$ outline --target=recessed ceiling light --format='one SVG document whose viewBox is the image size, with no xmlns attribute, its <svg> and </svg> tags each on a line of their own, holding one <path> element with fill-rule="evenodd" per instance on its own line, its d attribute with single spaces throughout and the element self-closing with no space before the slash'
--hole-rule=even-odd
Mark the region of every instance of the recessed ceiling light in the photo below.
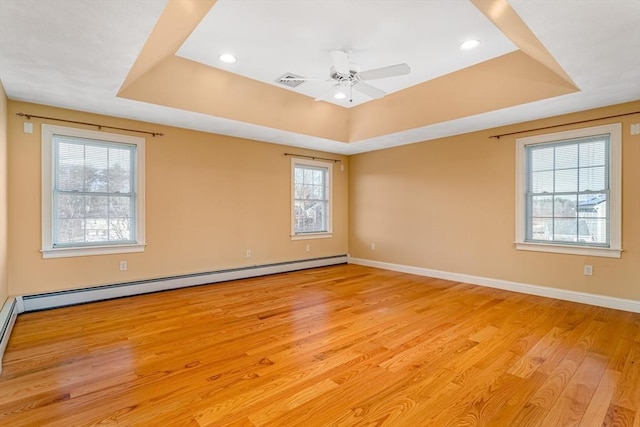
<svg viewBox="0 0 640 427">
<path fill-rule="evenodd" d="M 337 99 L 345 99 L 347 95 L 342 92 L 338 92 L 334 94 L 334 98 Z"/>
<path fill-rule="evenodd" d="M 234 55 L 226 53 L 219 55 L 220 62 L 221 61 L 229 64 L 237 62 L 237 58 Z"/>
<path fill-rule="evenodd" d="M 475 39 L 469 39 L 471 40 L 467 40 L 460 44 L 459 49 L 462 50 L 470 50 L 479 46 L 481 43 L 479 40 Z"/>
</svg>

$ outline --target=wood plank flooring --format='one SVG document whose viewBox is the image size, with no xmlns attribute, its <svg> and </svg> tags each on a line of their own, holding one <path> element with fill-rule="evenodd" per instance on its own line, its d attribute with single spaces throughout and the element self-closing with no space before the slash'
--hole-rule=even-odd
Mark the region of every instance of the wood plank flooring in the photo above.
<svg viewBox="0 0 640 427">
<path fill-rule="evenodd" d="M 13 331 L 0 377 L 0 426 L 75 426 L 98 425 L 159 426 L 617 426 L 640 427 L 640 315 L 354 265 L 342 265 L 108 301 L 20 315 Z"/>
</svg>

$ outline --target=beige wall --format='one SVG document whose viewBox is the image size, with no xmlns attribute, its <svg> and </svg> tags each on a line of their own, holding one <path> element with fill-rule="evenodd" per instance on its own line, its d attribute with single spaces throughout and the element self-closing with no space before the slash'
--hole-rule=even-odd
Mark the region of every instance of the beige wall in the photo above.
<svg viewBox="0 0 640 427">
<path fill-rule="evenodd" d="M 290 241 L 290 158 L 284 156 L 284 152 L 319 154 L 304 150 L 247 140 L 19 102 L 9 101 L 8 124 L 9 134 L 9 249 L 9 293 L 18 295 L 79 287 L 293 260 L 343 254 L 348 251 L 348 162 L 345 156 L 323 155 L 344 160 L 346 170 L 334 169 L 334 238 L 297 241 Z M 23 119 L 14 115 L 19 112 L 160 132 L 166 136 L 146 138 L 146 252 L 137 254 L 81 257 L 43 260 L 40 253 L 41 207 L 41 148 L 40 121 L 34 118 L 34 134 L 23 134 Z M 119 271 L 120 260 L 128 260 L 128 271 Z M 252 250 L 252 258 L 246 259 L 247 249 Z M 310 252 L 304 251 L 307 244 L 311 246 Z"/>
<path fill-rule="evenodd" d="M 623 253 L 621 259 L 516 251 L 514 247 L 515 213 L 515 136 L 489 140 L 489 135 L 631 112 L 640 110 L 640 101 L 586 112 L 425 142 L 352 156 L 350 160 L 350 231 L 349 249 L 353 257 L 569 290 L 629 299 L 640 300 L 640 136 L 630 136 L 630 124 L 640 122 L 640 114 L 593 122 L 584 126 L 618 122 L 623 122 Z M 584 264 L 594 265 L 594 276 L 583 276 Z M 376 250 L 371 250 L 370 243 L 376 243 Z"/>
<path fill-rule="evenodd" d="M 494 140 L 487 135 L 635 111 L 640 109 L 638 102 L 357 155 L 349 158 L 324 154 L 345 161 L 345 171 L 334 170 L 334 238 L 291 242 L 290 237 L 290 161 L 283 152 L 313 153 L 308 151 L 259 142 L 24 103 L 9 101 L 1 116 L 8 133 L 8 204 L 9 236 L 8 278 L 0 288 L 2 300 L 9 294 L 25 294 L 291 260 L 350 253 L 354 257 L 616 297 L 640 300 L 640 137 L 629 135 L 629 124 L 640 122 L 640 114 L 592 123 L 623 122 L 623 256 L 618 259 L 527 252 L 514 250 L 515 136 Z M 166 133 L 164 137 L 147 137 L 147 250 L 140 254 L 51 259 L 43 260 L 40 254 L 40 122 L 34 119 L 34 134 L 23 134 L 22 119 L 14 115 L 17 111 Z M 594 276 L 586 277 L 582 272 L 584 263 L 594 265 Z M 0 198 L 0 228 L 7 203 Z M 120 260 L 128 261 L 129 271 L 119 272 Z M 0 250 L 6 249 L 5 237 L 0 240 Z M 244 257 L 248 248 L 254 253 L 251 259 Z M 0 132 L 0 155 L 5 144 Z M 311 252 L 305 252 L 305 244 L 311 244 Z M 4 268 L 6 255 L 0 261 Z"/>
<path fill-rule="evenodd" d="M 8 230 L 7 225 L 7 193 L 8 189 L 7 180 L 7 98 L 2 84 L 0 81 L 0 308 L 4 303 L 8 295 L 7 264 L 7 244 L 8 240 L 7 235 Z"/>
</svg>

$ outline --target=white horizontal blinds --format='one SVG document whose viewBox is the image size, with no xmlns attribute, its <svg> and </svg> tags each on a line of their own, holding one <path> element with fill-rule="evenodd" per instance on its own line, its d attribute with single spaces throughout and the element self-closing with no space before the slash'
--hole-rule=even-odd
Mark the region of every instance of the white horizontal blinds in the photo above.
<svg viewBox="0 0 640 427">
<path fill-rule="evenodd" d="M 610 136 L 606 135 L 535 145 L 526 147 L 527 171 L 527 241 L 538 242 L 550 241 L 555 243 L 600 246 L 608 247 L 610 243 L 609 220 L 609 154 Z"/>
<path fill-rule="evenodd" d="M 62 135 L 52 135 L 54 159 L 53 171 L 54 177 L 53 200 L 53 247 L 133 243 L 135 239 L 135 203 L 134 166 L 136 146 L 131 144 L 115 143 Z"/>
<path fill-rule="evenodd" d="M 294 190 L 295 234 L 307 233 L 328 232 L 328 206 L 329 202 L 328 187 L 328 168 L 304 165 L 296 165 L 294 171 Z"/>
</svg>

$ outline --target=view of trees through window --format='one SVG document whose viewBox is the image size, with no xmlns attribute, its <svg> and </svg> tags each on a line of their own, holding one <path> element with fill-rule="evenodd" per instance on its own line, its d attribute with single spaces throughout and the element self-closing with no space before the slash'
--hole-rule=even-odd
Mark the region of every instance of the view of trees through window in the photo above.
<svg viewBox="0 0 640 427">
<path fill-rule="evenodd" d="M 327 178 L 328 172 L 326 168 L 302 165 L 296 165 L 294 171 L 294 200 L 295 222 L 295 233 L 303 233 L 324 232 L 328 231 L 327 220 L 328 198 Z"/>
<path fill-rule="evenodd" d="M 574 242 L 580 244 L 608 245 L 608 208 L 607 203 L 609 187 L 608 176 L 608 136 L 550 144 L 537 145 L 527 148 L 528 168 L 528 240 L 539 241 Z"/>
<path fill-rule="evenodd" d="M 55 135 L 54 140 L 54 192 L 53 196 L 54 224 L 54 245 L 58 246 L 132 242 L 135 234 L 133 176 L 132 169 L 135 147 L 127 144 L 105 143 L 87 139 Z"/>
</svg>

